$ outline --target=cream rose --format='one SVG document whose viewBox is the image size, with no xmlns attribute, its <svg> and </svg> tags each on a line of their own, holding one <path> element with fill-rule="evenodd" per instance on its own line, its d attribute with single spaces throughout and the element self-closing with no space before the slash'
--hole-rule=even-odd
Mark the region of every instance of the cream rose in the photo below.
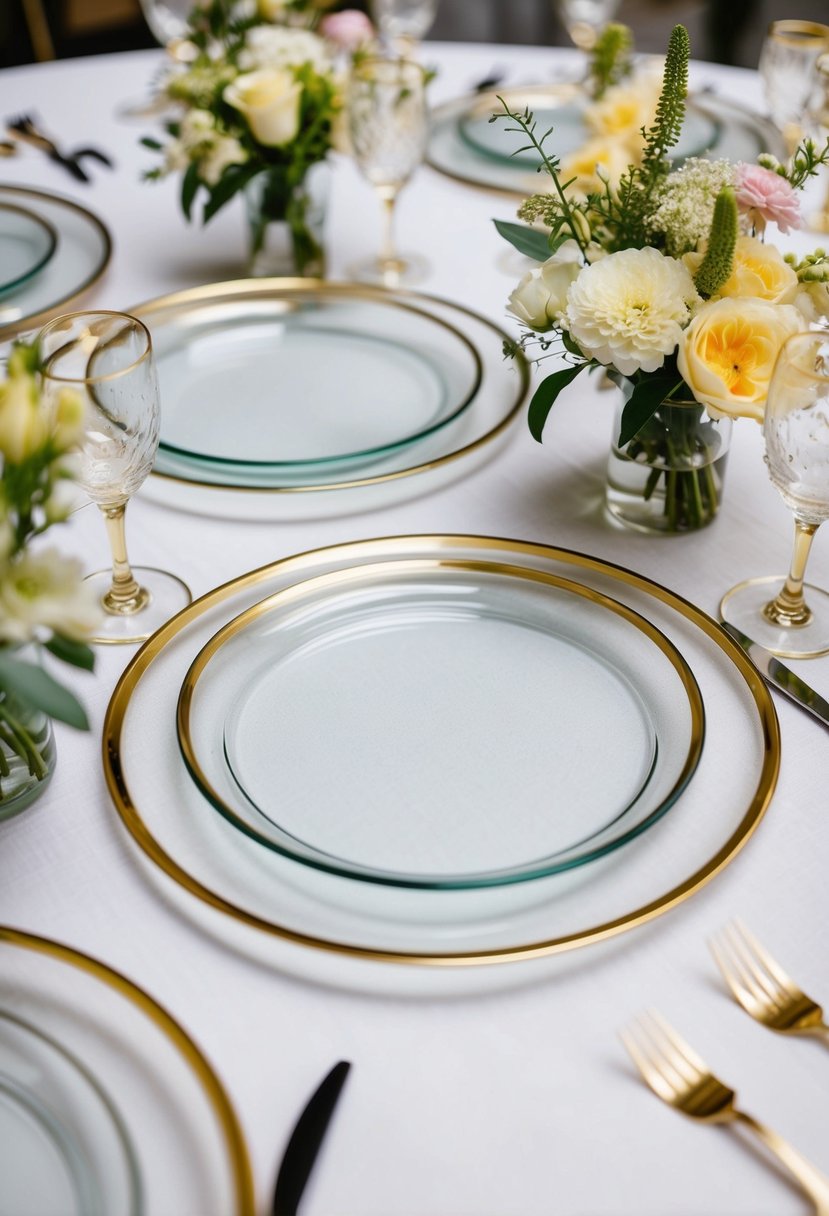
<svg viewBox="0 0 829 1216">
<path fill-rule="evenodd" d="M 45 444 L 49 433 L 48 416 L 39 404 L 36 382 L 30 375 L 23 373 L 11 375 L 8 380 L 0 385 L 0 452 L 11 464 L 19 464 L 37 451 Z"/>
<path fill-rule="evenodd" d="M 224 89 L 223 96 L 225 101 L 239 111 L 245 118 L 255 139 L 267 147 L 281 147 L 294 140 L 299 129 L 299 116 L 302 87 L 290 70 L 264 69 L 239 76 Z"/>
<path fill-rule="evenodd" d="M 509 298 L 508 305 L 510 312 L 531 329 L 542 332 L 549 330 L 552 324 L 560 319 L 566 305 L 567 293 L 571 284 L 582 269 L 579 249 L 574 240 L 567 240 L 546 262 L 525 274 Z"/>
<path fill-rule="evenodd" d="M 801 313 L 791 305 L 776 305 L 765 300 L 724 298 L 703 305 L 682 335 L 678 350 L 678 370 L 697 400 L 705 405 L 714 417 L 749 417 L 762 422 L 769 383 L 778 353 L 784 341 L 793 334 L 807 327 Z"/>
<path fill-rule="evenodd" d="M 597 172 L 598 166 L 611 184 L 616 184 L 630 165 L 630 149 L 620 140 L 611 136 L 590 139 L 575 151 L 562 158 L 559 173 L 562 182 L 573 180 L 569 190 L 585 196 L 590 193 L 603 193 L 605 187 L 604 182 Z"/>
<path fill-rule="evenodd" d="M 730 277 L 720 289 L 718 295 L 724 297 L 761 299 L 780 304 L 788 304 L 794 300 L 798 287 L 797 275 L 790 265 L 785 262 L 778 249 L 772 245 L 768 245 L 754 237 L 744 235 L 737 238 L 734 254 L 734 265 Z"/>
</svg>

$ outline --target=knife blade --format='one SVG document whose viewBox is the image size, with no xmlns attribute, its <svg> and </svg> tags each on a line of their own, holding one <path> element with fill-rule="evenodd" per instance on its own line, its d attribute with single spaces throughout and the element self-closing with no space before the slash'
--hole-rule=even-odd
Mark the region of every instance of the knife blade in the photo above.
<svg viewBox="0 0 829 1216">
<path fill-rule="evenodd" d="M 295 1216 L 303 1192 L 312 1169 L 351 1065 L 346 1061 L 339 1061 L 329 1072 L 312 1095 L 293 1129 L 283 1156 L 276 1183 L 272 1208 L 273 1216 Z"/>
<path fill-rule="evenodd" d="M 829 726 L 829 702 L 813 689 L 794 672 L 787 667 L 770 652 L 729 623 L 721 622 L 721 626 L 740 646 L 751 660 L 764 680 L 818 720 L 825 726 Z"/>
</svg>

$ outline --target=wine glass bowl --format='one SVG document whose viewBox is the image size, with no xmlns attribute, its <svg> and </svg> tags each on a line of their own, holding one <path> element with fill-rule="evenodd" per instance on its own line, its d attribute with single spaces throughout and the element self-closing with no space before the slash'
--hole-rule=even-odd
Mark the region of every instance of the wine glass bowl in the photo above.
<svg viewBox="0 0 829 1216">
<path fill-rule="evenodd" d="M 805 134 L 809 134 L 815 123 L 815 116 L 820 104 L 821 86 L 816 67 L 818 59 L 829 50 L 829 25 L 797 19 L 783 19 L 771 23 L 763 43 L 758 66 L 771 119 L 781 132 L 790 152 L 794 150 Z"/>
<path fill-rule="evenodd" d="M 371 0 L 370 7 L 372 18 L 384 46 L 399 49 L 408 53 L 422 40 L 434 22 L 439 0 Z"/>
<path fill-rule="evenodd" d="M 91 574 L 88 579 L 98 591 L 105 616 L 99 635 L 91 640 L 103 643 L 143 641 L 192 598 L 188 588 L 178 577 L 160 570 L 130 567 L 125 544 L 124 517 L 127 503 L 151 471 L 159 440 L 160 408 L 158 384 L 150 334 L 141 321 L 124 313 L 99 311 L 67 314 L 48 323 L 39 334 L 41 366 L 45 394 L 52 397 L 68 389 L 81 395 L 84 403 L 84 425 L 76 456 L 76 481 L 103 513 L 112 555 L 112 569 Z"/>
<path fill-rule="evenodd" d="M 354 157 L 363 176 L 374 188 L 383 205 L 385 217 L 385 230 L 380 256 L 351 267 L 351 274 L 358 279 L 393 286 L 420 281 L 428 268 L 424 259 L 410 255 L 402 256 L 396 251 L 393 230 L 394 210 L 398 195 L 422 161 L 425 154 L 428 127 L 425 94 L 425 75 L 421 65 L 406 59 L 372 57 L 359 60 L 352 71 L 348 99 L 349 131 Z"/>
<path fill-rule="evenodd" d="M 601 29 L 612 20 L 619 6 L 620 0 L 554 0 L 554 6 L 557 16 L 564 26 L 572 42 L 578 49 L 588 52 L 594 47 Z"/>
<path fill-rule="evenodd" d="M 804 582 L 806 565 L 815 532 L 829 517 L 829 331 L 808 331 L 791 336 L 780 351 L 769 388 L 764 423 L 766 462 L 770 478 L 796 520 L 794 550 L 789 575 L 752 579 L 731 588 L 720 604 L 720 617 L 780 657 L 815 657 L 829 652 L 829 593 Z"/>
</svg>

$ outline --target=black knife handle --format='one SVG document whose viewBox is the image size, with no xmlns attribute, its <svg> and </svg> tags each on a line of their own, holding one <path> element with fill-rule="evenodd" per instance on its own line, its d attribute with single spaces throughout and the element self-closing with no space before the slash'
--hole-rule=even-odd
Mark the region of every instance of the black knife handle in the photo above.
<svg viewBox="0 0 829 1216">
<path fill-rule="evenodd" d="M 340 1061 L 332 1068 L 311 1097 L 295 1125 L 284 1154 L 276 1183 L 272 1211 L 274 1216 L 296 1216 L 300 1199 L 312 1169 L 350 1067 L 350 1062 Z"/>
</svg>

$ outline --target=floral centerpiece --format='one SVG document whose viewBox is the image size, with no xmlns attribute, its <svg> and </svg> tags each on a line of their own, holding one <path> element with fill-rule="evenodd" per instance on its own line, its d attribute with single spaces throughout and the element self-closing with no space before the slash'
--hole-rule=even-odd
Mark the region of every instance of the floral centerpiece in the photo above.
<svg viewBox="0 0 829 1216">
<path fill-rule="evenodd" d="M 552 187 L 525 200 L 518 216 L 532 226 L 498 223 L 499 231 L 521 251 L 542 263 L 524 276 L 510 297 L 509 308 L 524 326 L 517 348 L 538 342 L 542 357 L 557 355 L 564 364 L 541 381 L 530 404 L 528 425 L 539 442 L 550 410 L 561 391 L 585 371 L 602 370 L 623 390 L 624 402 L 612 459 L 642 476 L 617 478 L 615 511 L 612 483 L 607 504 L 622 521 L 635 522 L 620 506 L 622 499 L 645 507 L 649 525 L 668 532 L 696 528 L 712 520 L 721 499 L 716 457 L 724 445 L 716 420 L 746 417 L 762 420 L 768 384 L 777 354 L 786 337 L 829 313 L 829 258 L 821 249 L 803 260 L 784 256 L 765 236 L 768 221 L 785 233 L 799 223 L 798 189 L 829 159 L 829 140 L 821 152 L 806 139 L 786 166 L 765 154 L 753 165 L 691 158 L 674 170 L 668 154 L 679 138 L 685 112 L 689 43 L 684 27 L 673 29 L 653 121 L 642 133 L 641 153 L 615 178 L 600 163 L 595 170 L 598 188 L 583 189 L 545 149 L 530 111 L 492 116 L 509 118 L 537 151 Z"/>
<path fill-rule="evenodd" d="M 33 541 L 67 516 L 67 491 L 72 472 L 67 454 L 80 437 L 84 406 L 79 396 L 65 390 L 49 408 L 41 400 L 37 346 L 17 342 L 9 356 L 6 380 L 0 384 L 0 617 L 0 819 L 26 806 L 50 778 L 55 756 L 49 719 L 57 719 L 80 729 L 89 729 L 86 714 L 75 696 L 52 677 L 36 659 L 40 645 L 55 658 L 90 671 L 93 666 L 93 653 L 85 642 L 100 620 L 100 608 L 94 593 L 83 583 L 80 563 L 52 548 L 33 548 Z"/>
<path fill-rule="evenodd" d="M 307 0 L 262 1 L 258 9 L 224 0 L 197 5 L 189 16 L 187 41 L 176 43 L 174 60 L 159 87 L 162 96 L 177 108 L 176 118 L 166 124 L 167 142 L 146 138 L 142 143 L 163 155 L 163 163 L 145 175 L 154 180 L 173 172 L 181 172 L 181 206 L 189 220 L 198 195 L 205 194 L 202 221 L 207 222 L 240 191 L 246 195 L 250 225 L 250 272 L 254 274 L 284 273 L 321 274 L 324 269 L 322 234 L 326 195 L 321 169 L 333 144 L 341 105 L 341 91 L 331 52 L 331 44 L 306 26 L 315 23 L 325 5 Z"/>
</svg>

